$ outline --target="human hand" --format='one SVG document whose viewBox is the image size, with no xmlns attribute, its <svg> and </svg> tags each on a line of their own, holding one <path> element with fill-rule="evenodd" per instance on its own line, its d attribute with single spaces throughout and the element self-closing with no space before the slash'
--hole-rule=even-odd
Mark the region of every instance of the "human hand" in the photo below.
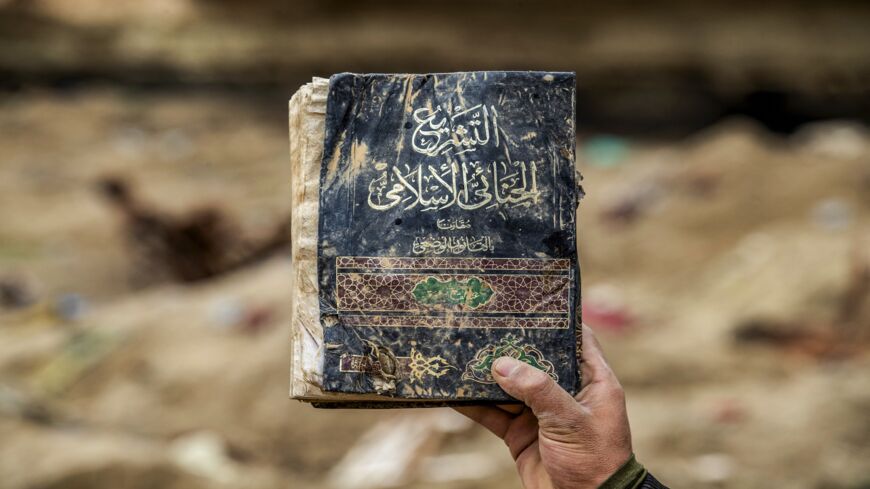
<svg viewBox="0 0 870 489">
<path fill-rule="evenodd" d="M 456 410 L 482 425 L 504 440 L 515 460 L 522 483 L 526 489 L 560 488 L 565 489 L 596 489 L 629 460 L 632 454 L 631 438 L 625 403 L 624 391 L 604 358 L 599 344 L 588 326 L 582 325 L 583 340 L 581 369 L 582 375 L 582 389 L 574 398 L 545 373 L 523 362 L 507 357 L 497 358 L 492 367 L 493 377 L 507 393 L 523 402 L 525 406 L 492 407 L 488 406 L 460 407 Z"/>
</svg>

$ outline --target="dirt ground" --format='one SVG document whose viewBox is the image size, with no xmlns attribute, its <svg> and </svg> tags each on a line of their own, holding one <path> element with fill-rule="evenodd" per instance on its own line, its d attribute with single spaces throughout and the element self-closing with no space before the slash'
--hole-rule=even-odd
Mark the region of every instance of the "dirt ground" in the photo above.
<svg viewBox="0 0 870 489">
<path fill-rule="evenodd" d="M 131 285 L 132 264 L 117 217 L 93 191 L 96 180 L 110 174 L 130 179 L 148 202 L 172 214 L 200 205 L 217 205 L 239 223 L 240 233 L 260 235 L 287 213 L 288 179 L 286 121 L 228 97 L 82 89 L 68 93 L 27 91 L 0 101 L 0 277 L 30 295 L 21 307 L 5 307 L 0 318 L 0 488 L 330 487 L 330 471 L 362 435 L 379 421 L 431 413 L 319 410 L 287 399 L 289 260 L 280 255 L 240 271 L 194 285 L 158 283 L 140 289 Z M 584 135 L 578 145 L 578 166 L 585 176 L 579 228 L 585 311 L 626 389 L 637 457 L 673 488 L 870 488 L 870 365 L 866 293 L 862 312 L 845 321 L 837 316 L 857 269 L 870 262 L 870 137 L 865 126 L 833 121 L 804 127 L 790 137 L 774 136 L 747 120 L 731 119 L 686 139 L 659 142 Z M 409 474 L 403 487 L 519 487 L 506 449 L 483 429 L 467 426 L 441 439 Z M 736 340 L 747 324 L 775 324 L 778 331 L 821 331 L 802 342 Z M 461 471 L 462 459 L 488 470 Z M 445 471 L 458 479 L 443 481 Z"/>
</svg>

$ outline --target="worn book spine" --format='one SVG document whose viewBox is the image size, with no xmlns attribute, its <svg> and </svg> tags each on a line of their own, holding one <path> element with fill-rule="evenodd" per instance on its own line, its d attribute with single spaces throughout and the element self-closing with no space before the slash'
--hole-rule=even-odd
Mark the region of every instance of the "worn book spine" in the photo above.
<svg viewBox="0 0 870 489">
<path fill-rule="evenodd" d="M 289 104 L 289 112 L 291 183 L 291 256 L 292 260 L 291 283 L 291 396 L 298 399 L 315 398 L 323 394 L 318 387 L 322 382 L 321 368 L 322 358 L 322 329 L 319 316 L 317 277 L 317 236 L 319 197 L 319 179 L 327 95 L 328 91 L 328 80 L 317 78 L 301 88 L 292 98 Z"/>
<path fill-rule="evenodd" d="M 291 326 L 290 345 L 290 397 L 302 401 L 311 402 L 317 407 L 401 407 L 394 404 L 384 404 L 391 399 L 376 395 L 336 395 L 326 392 L 321 388 L 323 380 L 323 330 L 320 320 L 317 275 L 317 248 L 319 213 L 320 177 L 327 100 L 329 83 L 327 79 L 316 78 L 299 89 L 289 102 L 289 139 L 291 178 L 291 253 L 292 263 L 290 279 Z"/>
</svg>

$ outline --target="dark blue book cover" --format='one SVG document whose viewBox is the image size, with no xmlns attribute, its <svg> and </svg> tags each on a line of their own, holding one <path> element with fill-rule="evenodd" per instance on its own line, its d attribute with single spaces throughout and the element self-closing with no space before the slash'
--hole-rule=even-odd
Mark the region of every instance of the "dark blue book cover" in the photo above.
<svg viewBox="0 0 870 489">
<path fill-rule="evenodd" d="M 330 78 L 320 188 L 318 255 L 320 319 L 324 329 L 323 389 L 338 393 L 374 393 L 408 400 L 501 401 L 510 399 L 493 381 L 489 370 L 494 359 L 506 354 L 543 370 L 571 393 L 579 389 L 578 363 L 580 294 L 574 217 L 579 196 L 575 173 L 574 74 L 553 72 L 472 72 L 437 74 L 340 74 Z"/>
</svg>

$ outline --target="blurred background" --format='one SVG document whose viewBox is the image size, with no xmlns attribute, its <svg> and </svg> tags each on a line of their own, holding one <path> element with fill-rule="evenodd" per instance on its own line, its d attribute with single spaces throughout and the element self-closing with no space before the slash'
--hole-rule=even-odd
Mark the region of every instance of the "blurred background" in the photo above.
<svg viewBox="0 0 870 489">
<path fill-rule="evenodd" d="M 743 1 L 574 2 L 491 0 L 475 2 L 326 1 L 301 3 L 273 0 L 0 0 L 0 488 L 519 488 L 511 459 L 499 440 L 446 409 L 392 412 L 319 410 L 288 400 L 289 180 L 286 107 L 290 95 L 309 78 L 343 71 L 422 72 L 495 69 L 569 70 L 578 72 L 578 167 L 585 177 L 579 224 L 585 319 L 597 332 L 626 391 L 638 458 L 671 487 L 870 489 L 870 3 L 858 1 L 755 2 Z"/>
</svg>

